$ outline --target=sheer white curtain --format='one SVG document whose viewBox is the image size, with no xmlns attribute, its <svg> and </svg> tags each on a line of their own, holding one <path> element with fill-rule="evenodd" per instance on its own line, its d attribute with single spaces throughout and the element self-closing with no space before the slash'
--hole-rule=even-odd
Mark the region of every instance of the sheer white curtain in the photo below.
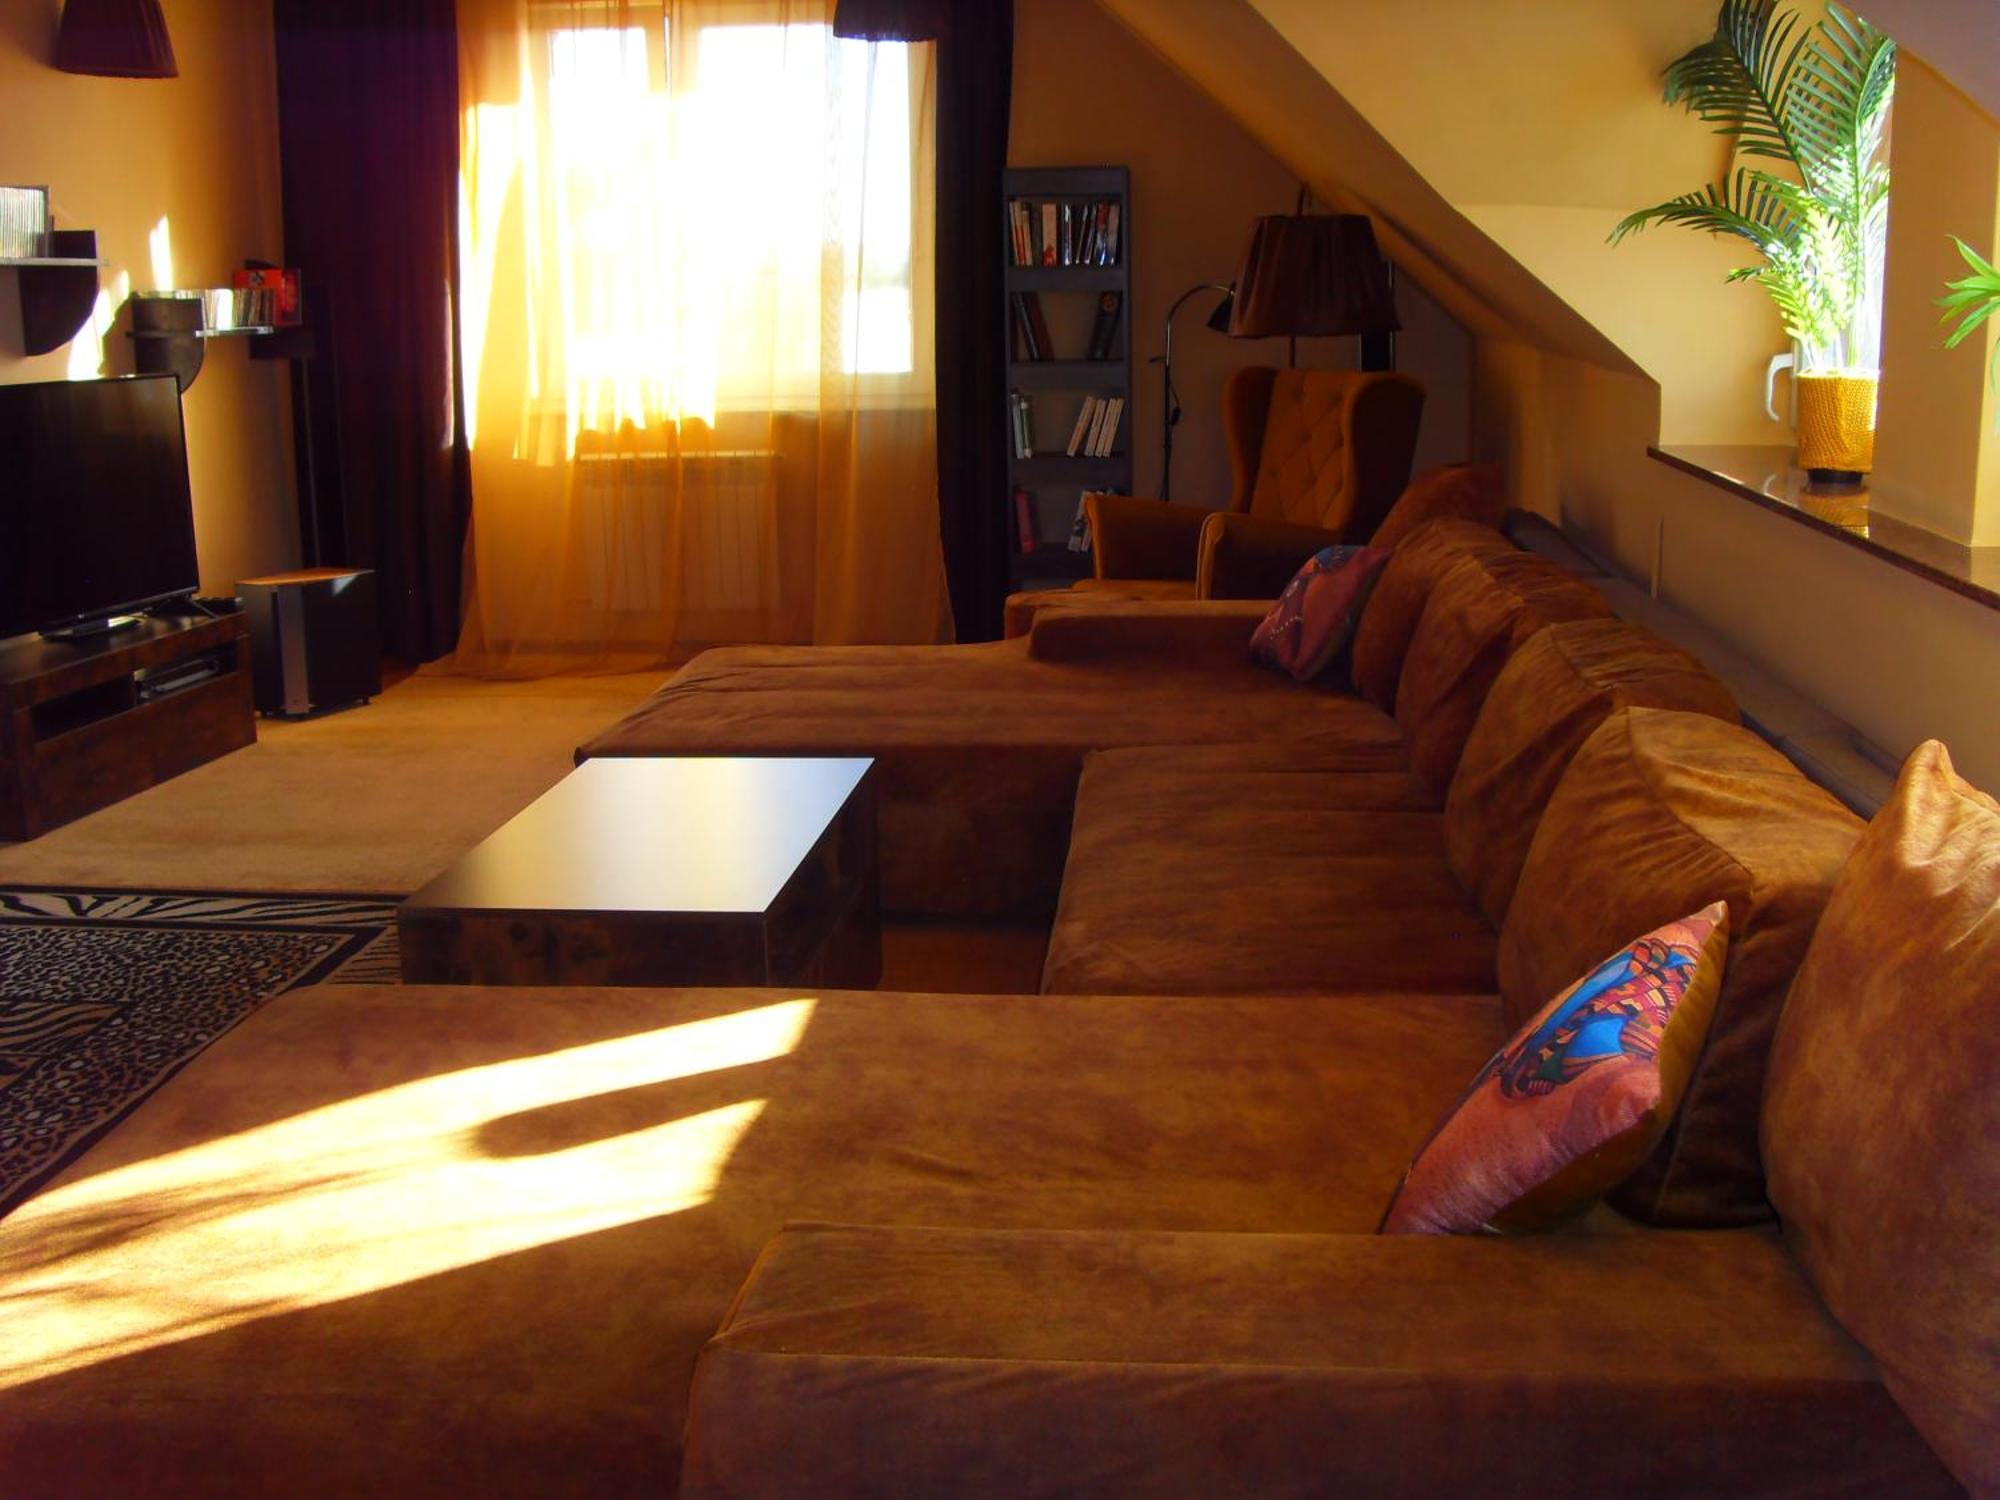
<svg viewBox="0 0 2000 1500">
<path fill-rule="evenodd" d="M 937 523 L 932 336 L 933 46 L 843 41 L 831 35 L 831 0 L 653 0 L 459 0 L 462 59 L 461 324 L 474 499 L 458 670 L 513 674 L 644 666 L 677 646 L 724 640 L 928 641 L 950 636 Z"/>
</svg>

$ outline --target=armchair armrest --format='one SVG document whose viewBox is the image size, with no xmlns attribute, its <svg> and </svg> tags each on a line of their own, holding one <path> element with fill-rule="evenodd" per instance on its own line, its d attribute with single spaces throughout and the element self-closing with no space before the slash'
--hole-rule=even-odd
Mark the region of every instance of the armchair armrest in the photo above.
<svg viewBox="0 0 2000 1500">
<path fill-rule="evenodd" d="M 1151 661 L 1163 667 L 1234 666 L 1246 663 L 1250 637 L 1269 608 L 1264 601 L 1186 601 L 1099 602 L 1088 608 L 1056 608 L 1037 611 L 1029 631 L 1028 653 L 1031 659 L 1049 662 Z"/>
<path fill-rule="evenodd" d="M 942 1229 L 791 1226 L 770 1243 L 695 1368 L 682 1484 L 688 1496 L 952 1494 L 1541 1494 L 1950 1493 L 1950 1478 L 1888 1396 L 1869 1358 L 1824 1314 L 1773 1232 L 1573 1233 L 1507 1239 L 1361 1235 Z"/>
<path fill-rule="evenodd" d="M 1131 496 L 1095 493 L 1085 496 L 1085 511 L 1090 525 L 1096 577 L 1103 578 L 1194 579 L 1196 571 L 1197 550 L 1203 521 L 1211 511 Z"/>
<path fill-rule="evenodd" d="M 1197 596 L 1206 599 L 1274 599 L 1306 560 L 1322 548 L 1343 540 L 1340 532 L 1241 514 L 1218 512 L 1210 515 L 1203 527 L 1198 550 Z"/>
</svg>

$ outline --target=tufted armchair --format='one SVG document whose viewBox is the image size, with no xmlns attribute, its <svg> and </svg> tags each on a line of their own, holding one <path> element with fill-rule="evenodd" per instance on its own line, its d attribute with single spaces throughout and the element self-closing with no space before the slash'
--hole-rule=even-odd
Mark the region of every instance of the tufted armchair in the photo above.
<svg viewBox="0 0 2000 1500">
<path fill-rule="evenodd" d="M 1422 384 L 1398 373 L 1247 368 L 1232 374 L 1223 392 L 1223 423 L 1234 475 L 1228 506 L 1215 510 L 1103 493 L 1086 497 L 1097 575 L 1076 587 L 1120 596 L 1155 598 L 1265 598 L 1275 596 L 1308 555 L 1329 543 L 1367 540 L 1408 481 L 1424 396 Z"/>
</svg>

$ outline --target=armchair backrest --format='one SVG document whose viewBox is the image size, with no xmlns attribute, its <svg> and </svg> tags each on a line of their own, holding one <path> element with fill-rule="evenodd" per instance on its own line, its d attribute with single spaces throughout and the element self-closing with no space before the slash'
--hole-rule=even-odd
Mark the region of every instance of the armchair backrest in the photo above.
<svg viewBox="0 0 2000 1500">
<path fill-rule="evenodd" d="M 1223 389 L 1224 425 L 1235 477 L 1229 508 L 1261 517 L 1336 530 L 1357 541 L 1370 535 L 1408 482 L 1424 397 L 1421 383 L 1396 373 L 1246 367 L 1231 374 Z"/>
</svg>

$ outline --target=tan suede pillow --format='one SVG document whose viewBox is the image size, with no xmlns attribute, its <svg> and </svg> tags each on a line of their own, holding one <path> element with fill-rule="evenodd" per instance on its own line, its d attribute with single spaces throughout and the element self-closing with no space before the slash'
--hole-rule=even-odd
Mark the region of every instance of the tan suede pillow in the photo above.
<svg viewBox="0 0 2000 1500">
<path fill-rule="evenodd" d="M 1547 559 L 1517 551 L 1476 556 L 1467 565 L 1447 570 L 1428 598 L 1404 661 L 1395 698 L 1395 712 L 1408 744 L 1412 769 L 1441 800 L 1489 690 L 1514 649 L 1553 622 L 1608 617 L 1612 610 L 1597 589 Z"/>
<path fill-rule="evenodd" d="M 1454 518 L 1472 521 L 1490 528 L 1498 528 L 1507 504 L 1504 478 L 1498 465 L 1489 463 L 1462 463 L 1429 468 L 1412 480 L 1367 541 L 1369 545 L 1394 551 L 1422 525 L 1439 518 Z"/>
<path fill-rule="evenodd" d="M 1557 623 L 1534 635 L 1509 657 L 1489 692 L 1466 744 L 1446 799 L 1444 829 L 1448 857 L 1456 876 L 1496 927 L 1504 922 L 1532 839 L 1550 797 L 1577 749 L 1609 714 L 1621 707 L 1641 706 L 1701 712 L 1735 723 L 1739 712 L 1730 691 L 1697 660 L 1642 627 L 1615 618 Z"/>
<path fill-rule="evenodd" d="M 1405 539 L 1385 566 L 1356 627 L 1352 653 L 1353 682 L 1362 695 L 1385 712 L 1392 711 L 1405 656 L 1430 593 L 1444 573 L 1473 556 L 1514 552 L 1513 544 L 1497 530 L 1468 520 L 1442 519 L 1427 523 Z"/>
<path fill-rule="evenodd" d="M 1611 1196 L 1612 1203 L 1635 1217 L 1661 1224 L 1720 1227 L 1767 1218 L 1756 1130 L 1768 1051 L 1783 999 L 1841 867 L 1861 833 L 1861 821 L 1752 732 L 1705 714 L 1628 707 L 1610 714 L 1576 753 L 1542 815 L 1501 933 L 1498 971 L 1505 1011 L 1517 1026 L 1598 957 L 1630 938 L 1719 898 L 1730 906 L 1729 958 L 1709 1033 L 1679 1114 L 1651 1158 Z"/>
<path fill-rule="evenodd" d="M 1932 741 L 1916 751 L 1840 877 L 1790 994 L 1771 1054 L 1762 1128 L 1765 1165 L 1788 1245 L 1829 1309 L 1878 1361 L 1890 1392 L 1956 1475 L 1976 1495 L 2000 1494 L 2000 1076 L 2000 804 L 1956 777 L 1944 746 Z"/>
</svg>

